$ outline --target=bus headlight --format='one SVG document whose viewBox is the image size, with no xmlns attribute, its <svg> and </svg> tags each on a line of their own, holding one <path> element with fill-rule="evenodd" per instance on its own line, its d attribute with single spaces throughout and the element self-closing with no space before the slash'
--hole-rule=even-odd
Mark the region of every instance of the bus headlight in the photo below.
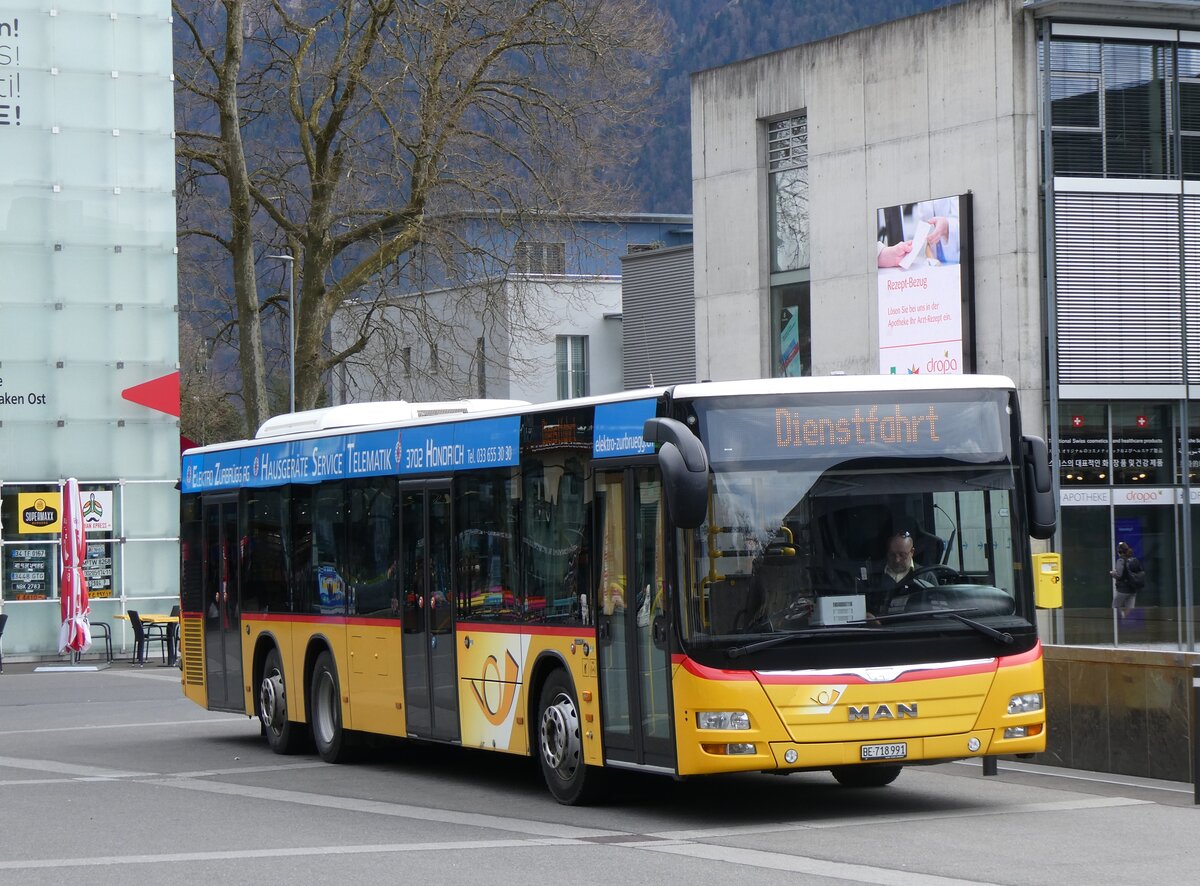
<svg viewBox="0 0 1200 886">
<path fill-rule="evenodd" d="M 1028 726 L 1009 727 L 1004 730 L 1003 737 L 1007 739 L 1023 738 L 1032 737 L 1041 734 L 1042 730 L 1042 724 L 1035 724 Z"/>
<path fill-rule="evenodd" d="M 738 743 L 714 744 L 702 743 L 701 748 L 707 753 L 717 755 L 753 755 L 757 752 L 755 743 Z"/>
<path fill-rule="evenodd" d="M 715 730 L 750 730 L 750 722 L 748 713 L 744 711 L 701 711 L 697 713 L 696 721 L 698 729 Z"/>
<path fill-rule="evenodd" d="M 1043 694 L 1039 692 L 1033 693 L 1025 693 L 1012 696 L 1008 704 L 1008 714 L 1020 714 L 1036 712 L 1044 708 Z"/>
</svg>

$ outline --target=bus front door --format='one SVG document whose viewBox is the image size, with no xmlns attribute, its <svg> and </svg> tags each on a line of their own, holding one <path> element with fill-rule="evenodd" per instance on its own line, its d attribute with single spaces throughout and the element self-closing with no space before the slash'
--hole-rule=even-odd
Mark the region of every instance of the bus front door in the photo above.
<svg viewBox="0 0 1200 886">
<path fill-rule="evenodd" d="M 204 547 L 204 639 L 208 704 L 209 709 L 244 712 L 246 706 L 243 688 L 241 639 L 240 635 L 238 502 L 235 496 L 205 501 L 203 507 Z"/>
<path fill-rule="evenodd" d="M 410 483 L 401 483 L 400 518 L 400 571 L 404 603 L 403 614 L 402 649 L 404 676 L 404 705 L 408 735 L 415 737 L 452 741 L 459 739 L 458 703 L 453 621 L 451 497 L 449 483 L 424 482 Z"/>
<path fill-rule="evenodd" d="M 607 760 L 675 771 L 669 687 L 669 641 L 663 504 L 659 476 L 654 468 L 640 468 L 597 475 L 597 496 L 601 517 L 601 584 L 597 606 L 597 620 L 604 746 Z"/>
</svg>

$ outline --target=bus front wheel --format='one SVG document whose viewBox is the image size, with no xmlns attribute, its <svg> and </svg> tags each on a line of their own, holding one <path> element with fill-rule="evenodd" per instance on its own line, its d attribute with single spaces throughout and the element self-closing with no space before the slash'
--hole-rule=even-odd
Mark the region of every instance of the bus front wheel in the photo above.
<svg viewBox="0 0 1200 886">
<path fill-rule="evenodd" d="M 882 787 L 892 783 L 900 774 L 902 767 L 898 765 L 866 764 L 836 767 L 830 770 L 837 782 L 846 787 L 864 788 L 875 787 Z"/>
<path fill-rule="evenodd" d="M 556 670 L 550 674 L 542 688 L 539 702 L 537 726 L 537 753 L 541 769 L 548 788 L 557 801 L 566 805 L 584 804 L 595 799 L 599 791 L 601 776 L 599 769 L 584 764 L 579 708 L 572 681 L 564 671 Z"/>
<path fill-rule="evenodd" d="M 270 748 L 277 754 L 293 754 L 300 750 L 300 724 L 290 721 L 287 700 L 287 692 L 280 654 L 277 649 L 272 649 L 266 657 L 258 697 L 258 715 Z"/>
<path fill-rule="evenodd" d="M 345 762 L 349 757 L 351 748 L 349 738 L 343 726 L 340 688 L 335 661 L 330 651 L 324 651 L 318 656 L 314 669 L 310 693 L 310 713 L 312 738 L 318 754 L 325 762 L 333 763 Z"/>
</svg>

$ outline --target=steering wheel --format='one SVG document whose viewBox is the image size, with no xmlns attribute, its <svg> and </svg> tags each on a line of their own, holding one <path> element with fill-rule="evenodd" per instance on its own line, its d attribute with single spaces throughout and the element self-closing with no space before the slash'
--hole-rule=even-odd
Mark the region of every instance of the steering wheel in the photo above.
<svg viewBox="0 0 1200 886">
<path fill-rule="evenodd" d="M 938 585 L 954 583 L 963 580 L 963 574 L 956 569 L 946 564 L 935 564 L 915 569 L 912 576 L 914 580 L 930 574 Z"/>
</svg>

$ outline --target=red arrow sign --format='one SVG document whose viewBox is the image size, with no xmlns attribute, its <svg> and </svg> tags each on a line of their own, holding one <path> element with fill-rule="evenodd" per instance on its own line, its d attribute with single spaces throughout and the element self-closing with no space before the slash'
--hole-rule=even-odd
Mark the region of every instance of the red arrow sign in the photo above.
<svg viewBox="0 0 1200 886">
<path fill-rule="evenodd" d="M 180 414 L 180 383 L 178 370 L 158 378 L 133 386 L 122 391 L 122 397 L 131 402 L 157 410 L 178 418 Z"/>
</svg>

